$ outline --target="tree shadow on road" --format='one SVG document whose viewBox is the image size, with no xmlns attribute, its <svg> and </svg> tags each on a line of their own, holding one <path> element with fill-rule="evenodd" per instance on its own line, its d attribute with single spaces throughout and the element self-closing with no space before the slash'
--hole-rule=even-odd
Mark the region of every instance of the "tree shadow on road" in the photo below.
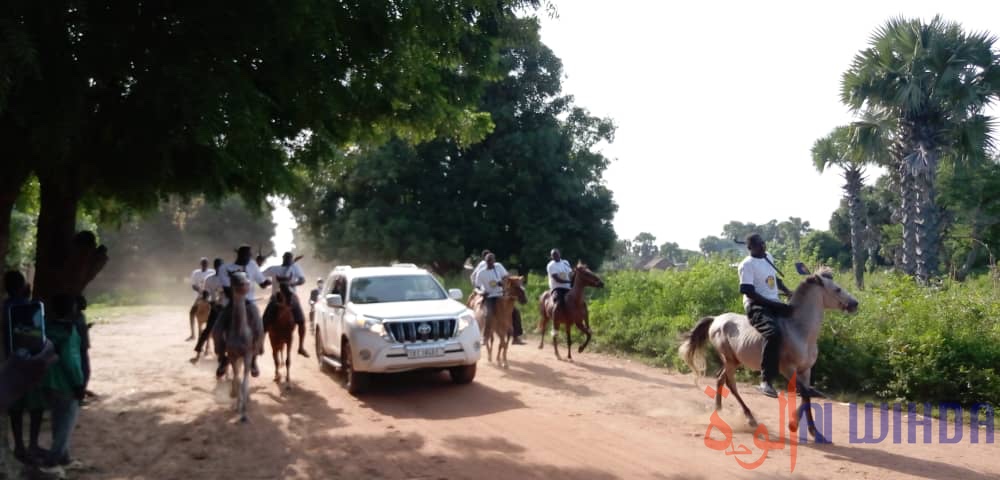
<svg viewBox="0 0 1000 480">
<path fill-rule="evenodd" d="M 248 423 L 238 423 L 231 405 L 202 400 L 197 406 L 204 409 L 193 418 L 178 410 L 192 405 L 134 403 L 116 400 L 86 408 L 74 439 L 73 454 L 95 468 L 74 478 L 226 478 L 259 479 L 287 478 L 372 479 L 439 478 L 456 479 L 616 479 L 616 475 L 594 468 L 556 466 L 523 461 L 526 448 L 499 437 L 452 436 L 442 441 L 443 453 L 429 452 L 427 441 L 422 435 L 394 430 L 370 435 L 349 433 L 343 411 L 330 406 L 326 398 L 314 391 L 300 388 L 284 396 L 271 387 L 252 395 Z M 384 391 L 364 400 L 392 414 L 391 404 L 403 404 L 409 409 L 423 401 L 446 402 L 444 410 L 457 410 L 449 418 L 477 415 L 520 404 L 514 396 L 476 384 L 451 388 L 432 386 L 409 392 L 404 399 Z M 174 393 L 174 399 L 191 393 L 183 390 Z"/>
<path fill-rule="evenodd" d="M 503 371 L 503 377 L 509 380 L 526 383 L 538 387 L 566 392 L 581 396 L 594 396 L 599 393 L 582 383 L 574 383 L 567 381 L 568 374 L 537 362 L 511 362 L 511 369 Z"/>
<path fill-rule="evenodd" d="M 811 444 L 799 446 L 824 453 L 827 459 L 877 467 L 907 475 L 930 479 L 940 479 L 944 478 L 970 480 L 995 480 L 997 475 L 985 475 L 963 467 L 946 463 L 901 455 L 874 448 L 867 448 L 859 446 L 846 446 L 835 444 Z"/>
<path fill-rule="evenodd" d="M 615 377 L 632 380 L 640 383 L 653 384 L 663 387 L 678 388 L 690 388 L 695 386 L 693 382 L 690 384 L 685 384 L 650 376 L 620 368 L 614 368 L 599 366 L 592 363 L 577 361 L 574 365 L 581 368 L 600 375 L 605 376 Z"/>
<path fill-rule="evenodd" d="M 396 418 L 419 418 L 433 420 L 441 420 L 481 416 L 526 407 L 524 403 L 517 398 L 517 393 L 501 391 L 477 382 L 466 385 L 454 385 L 447 373 L 428 371 L 417 371 L 397 374 L 375 376 L 369 391 L 359 396 L 364 406 L 384 415 Z"/>
</svg>

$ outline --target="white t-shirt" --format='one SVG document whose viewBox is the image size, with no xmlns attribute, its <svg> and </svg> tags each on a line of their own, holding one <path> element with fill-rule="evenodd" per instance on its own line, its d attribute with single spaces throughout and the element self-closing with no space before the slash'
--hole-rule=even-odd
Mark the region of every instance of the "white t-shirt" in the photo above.
<svg viewBox="0 0 1000 480">
<path fill-rule="evenodd" d="M 289 266 L 277 265 L 269 267 L 262 272 L 264 277 L 273 279 L 272 290 L 272 295 L 278 292 L 279 286 L 277 277 L 285 277 L 289 279 L 289 287 L 294 294 L 296 290 L 295 283 L 301 280 L 306 280 L 304 275 L 299 265 L 294 263 Z"/>
<path fill-rule="evenodd" d="M 204 283 L 207 278 L 215 274 L 215 270 L 210 268 L 203 271 L 200 268 L 193 271 L 191 277 L 191 285 L 198 288 L 198 293 L 196 293 L 196 298 L 200 296 L 200 292 L 204 289 Z"/>
<path fill-rule="evenodd" d="M 203 289 L 209 293 L 209 300 L 224 306 L 228 304 L 228 300 L 225 296 L 222 287 L 221 275 L 214 274 L 205 279 Z"/>
<path fill-rule="evenodd" d="M 257 285 L 266 281 L 266 278 L 263 276 L 255 262 L 251 260 L 245 267 L 232 263 L 224 265 L 220 271 L 220 278 L 223 287 L 230 287 L 231 283 L 230 274 L 237 272 L 245 272 L 250 283 L 250 287 L 246 299 L 254 302 Z"/>
<path fill-rule="evenodd" d="M 573 270 L 569 262 L 562 258 L 559 262 L 554 261 L 550 261 L 547 265 L 548 280 L 550 289 L 561 288 L 571 289 L 570 276 Z M 557 281 L 551 277 L 556 274 L 562 281 Z"/>
<path fill-rule="evenodd" d="M 476 278 L 477 274 L 486 268 L 486 263 L 484 259 L 477 265 L 470 276 L 470 281 L 475 287 L 476 283 Z"/>
<path fill-rule="evenodd" d="M 485 268 L 476 274 L 474 285 L 479 289 L 485 292 L 487 297 L 497 297 L 503 295 L 503 290 L 502 279 L 508 275 L 506 269 L 499 263 L 494 263 L 494 269 Z"/>
<path fill-rule="evenodd" d="M 765 259 L 748 256 L 739 264 L 738 271 L 741 285 L 745 284 L 753 286 L 756 292 L 765 298 L 779 302 L 779 291 L 777 285 L 777 272 L 773 266 Z M 743 302 L 745 309 L 749 307 L 751 300 L 744 294 Z M 767 259 L 773 263 L 774 261 L 770 254 L 766 254 Z"/>
</svg>

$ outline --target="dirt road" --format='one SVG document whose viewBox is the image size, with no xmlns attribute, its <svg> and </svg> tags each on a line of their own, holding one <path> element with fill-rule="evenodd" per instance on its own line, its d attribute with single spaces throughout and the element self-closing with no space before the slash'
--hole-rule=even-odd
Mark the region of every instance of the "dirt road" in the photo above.
<svg viewBox="0 0 1000 480">
<path fill-rule="evenodd" d="M 357 399 L 346 393 L 337 375 L 321 373 L 314 358 L 293 358 L 293 391 L 283 392 L 272 382 L 273 366 L 269 352 L 262 360 L 262 375 L 252 383 L 250 424 L 237 424 L 226 384 L 216 382 L 212 357 L 195 366 L 188 362 L 194 345 L 187 341 L 186 309 L 165 307 L 145 310 L 93 328 L 93 386 L 102 399 L 83 409 L 72 453 L 95 467 L 80 478 L 213 479 L 337 478 L 438 479 L 493 478 L 583 479 L 836 478 L 931 478 L 975 480 L 1000 478 L 1000 451 L 995 444 L 970 443 L 969 425 L 964 427 L 962 444 L 939 444 L 939 422 L 933 422 L 933 444 L 908 444 L 905 411 L 903 415 L 902 444 L 892 444 L 893 434 L 877 445 L 850 443 L 848 406 L 833 404 L 833 445 L 797 444 L 793 473 L 791 446 L 769 452 L 766 461 L 754 471 L 739 466 L 735 459 L 753 463 L 761 454 L 733 399 L 726 400 L 722 418 L 735 428 L 734 443 L 747 445 L 752 453 L 736 456 L 706 447 L 704 439 L 713 404 L 703 391 L 707 381 L 696 387 L 690 377 L 595 353 L 577 354 L 575 363 L 556 361 L 549 345 L 541 352 L 535 344 L 511 347 L 511 369 L 504 371 L 482 360 L 474 384 L 454 387 L 446 374 L 406 374 L 377 379 L 372 392 Z M 749 405 L 772 433 L 778 429 L 778 403 L 743 387 Z"/>
</svg>

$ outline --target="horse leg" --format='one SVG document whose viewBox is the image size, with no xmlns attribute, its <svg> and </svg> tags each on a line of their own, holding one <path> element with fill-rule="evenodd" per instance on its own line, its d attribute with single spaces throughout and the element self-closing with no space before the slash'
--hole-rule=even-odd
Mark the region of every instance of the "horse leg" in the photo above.
<svg viewBox="0 0 1000 480">
<path fill-rule="evenodd" d="M 275 372 L 274 381 L 280 384 L 281 378 L 280 372 L 281 362 L 281 358 L 282 344 L 272 341 L 272 354 L 275 367 Z"/>
<path fill-rule="evenodd" d="M 244 357 L 244 367 L 241 391 L 241 402 L 240 414 L 241 412 L 240 422 L 244 423 L 248 421 L 247 413 L 247 409 L 249 397 L 249 383 L 251 364 L 254 354 L 252 353 Z"/>
<path fill-rule="evenodd" d="M 719 369 L 717 376 L 717 381 L 715 399 L 715 410 L 718 411 L 722 409 L 722 389 L 726 381 L 726 371 L 725 366 Z"/>
<path fill-rule="evenodd" d="M 488 352 L 488 360 L 491 364 L 493 361 L 492 351 L 493 343 L 493 327 L 492 329 L 493 320 L 488 315 L 485 320 L 485 327 L 484 334 L 483 338 Z"/>
<path fill-rule="evenodd" d="M 757 427 L 757 422 L 752 413 L 740 395 L 738 391 L 736 383 L 734 379 L 735 370 L 738 365 L 731 363 L 727 363 L 723 371 L 727 386 L 739 403 L 748 422 L 751 427 Z"/>
<path fill-rule="evenodd" d="M 586 336 L 585 340 L 580 346 L 577 353 L 582 353 L 588 344 L 592 337 L 592 333 L 585 320 L 583 319 L 579 319 L 576 324 L 577 328 L 581 330 Z"/>
<path fill-rule="evenodd" d="M 238 386 L 240 370 L 240 366 L 238 360 L 230 357 L 230 367 L 233 377 L 231 380 L 230 398 L 237 399 L 237 409 L 238 407 Z"/>
<path fill-rule="evenodd" d="M 807 422 L 808 432 L 813 436 L 816 443 L 829 443 L 822 434 L 817 429 L 815 425 L 812 408 L 810 404 L 811 400 L 807 386 L 804 382 L 797 381 L 797 388 L 801 388 L 802 398 L 802 405 L 797 409 L 795 418 L 791 420 L 789 427 L 790 431 L 795 432 L 798 427 L 797 423 L 803 412 L 805 413 Z"/>
<path fill-rule="evenodd" d="M 286 377 L 286 390 L 291 390 L 290 371 L 291 357 L 292 359 L 291 348 L 291 341 L 285 346 L 285 355 Z"/>
<path fill-rule="evenodd" d="M 544 298 L 544 294 L 539 303 L 539 309 L 540 313 L 538 330 L 540 334 L 540 338 L 539 349 L 543 349 L 545 339 L 546 329 L 549 319 L 546 313 L 545 296 Z"/>
<path fill-rule="evenodd" d="M 504 368 L 510 368 L 507 360 L 507 352 L 510 340 L 510 336 L 507 329 L 502 329 L 498 333 L 500 343 L 498 349 L 497 362 Z M 502 361 L 501 358 L 501 351 L 502 353 Z"/>
<path fill-rule="evenodd" d="M 567 347 L 568 352 L 567 353 L 567 360 L 572 362 L 571 341 L 571 332 L 573 324 L 571 323 L 566 323 Z"/>
</svg>

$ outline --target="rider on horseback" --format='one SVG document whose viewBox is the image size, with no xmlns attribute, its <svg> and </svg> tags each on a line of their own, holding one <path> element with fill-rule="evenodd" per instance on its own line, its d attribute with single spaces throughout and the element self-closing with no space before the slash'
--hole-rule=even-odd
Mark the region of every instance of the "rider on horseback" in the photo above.
<svg viewBox="0 0 1000 480">
<path fill-rule="evenodd" d="M 272 282 L 266 279 L 261 273 L 257 265 L 252 258 L 252 251 L 250 245 L 241 245 L 237 250 L 237 257 L 235 261 L 222 267 L 220 277 L 226 300 L 226 305 L 218 318 L 215 326 L 216 350 L 219 360 L 219 364 L 216 374 L 219 379 L 224 375 L 228 362 L 225 352 L 224 334 L 229 327 L 232 313 L 232 306 L 231 301 L 233 297 L 231 281 L 231 275 L 242 272 L 250 283 L 250 287 L 245 299 L 247 303 L 252 305 L 255 299 L 255 289 L 252 285 L 256 284 L 262 288 L 267 288 Z M 263 325 L 251 324 L 251 327 L 256 335 L 263 335 Z M 256 377 L 260 374 L 256 364 L 256 355 L 254 357 L 250 375 Z"/>
<path fill-rule="evenodd" d="M 573 271 L 572 267 L 569 262 L 561 258 L 561 252 L 554 248 L 550 253 L 551 260 L 547 265 L 548 282 L 552 293 L 555 297 L 557 306 L 563 304 L 565 295 L 570 290 L 571 286 L 570 276 Z"/>
<path fill-rule="evenodd" d="M 520 310 L 515 305 L 513 312 L 513 330 L 511 334 L 513 337 L 512 343 L 516 345 L 523 345 L 526 343 L 522 340 L 523 330 Z M 484 294 L 477 287 L 477 275 L 487 268 L 486 257 L 492 253 L 489 249 L 482 251 L 481 257 L 482 259 L 475 268 L 470 276 L 470 280 L 474 289 L 472 295 L 480 295 Z M 501 269 L 504 266 L 500 265 Z"/>
<path fill-rule="evenodd" d="M 299 345 L 298 353 L 305 357 L 310 357 L 304 346 L 305 328 L 305 319 L 303 311 L 295 290 L 296 286 L 303 285 L 306 280 L 302 271 L 291 252 L 284 252 L 281 265 L 269 267 L 263 273 L 265 278 L 274 278 L 272 295 L 263 315 L 263 320 L 266 331 L 269 323 L 273 321 L 277 313 L 276 308 L 276 296 L 282 285 L 286 285 L 289 290 L 293 317 L 299 332 Z"/>
<path fill-rule="evenodd" d="M 781 332 L 776 318 L 790 316 L 793 308 L 779 300 L 779 290 L 791 297 L 791 292 L 783 283 L 779 277 L 771 255 L 766 253 L 765 243 L 759 234 L 753 233 L 746 238 L 746 244 L 750 254 L 739 265 L 738 270 L 740 282 L 740 291 L 743 295 L 743 301 L 747 316 L 751 324 L 760 332 L 764 340 L 761 370 L 762 374 L 762 381 L 758 388 L 766 396 L 777 398 L 777 393 L 771 384 L 779 372 Z"/>
<path fill-rule="evenodd" d="M 478 293 L 483 296 L 485 305 L 487 318 L 493 317 L 496 306 L 496 302 L 503 294 L 503 279 L 507 277 L 508 273 L 501 263 L 496 262 L 494 253 L 488 253 L 485 257 L 485 268 L 475 273 L 474 282 L 475 287 Z"/>
</svg>

